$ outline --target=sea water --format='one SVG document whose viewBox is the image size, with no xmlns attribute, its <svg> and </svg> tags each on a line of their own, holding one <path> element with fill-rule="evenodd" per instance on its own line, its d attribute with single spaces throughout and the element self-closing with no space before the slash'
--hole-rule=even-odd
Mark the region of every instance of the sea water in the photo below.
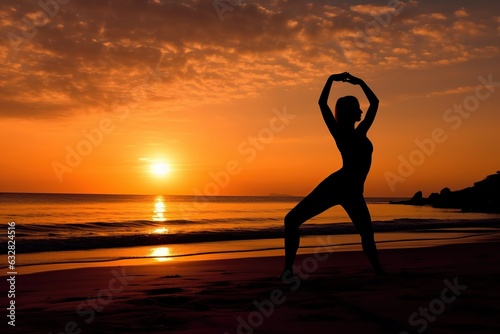
<svg viewBox="0 0 500 334">
<path fill-rule="evenodd" d="M 283 216 L 300 201 L 302 197 L 274 196 L 225 196 L 209 197 L 153 195 L 32 194 L 18 193 L 0 193 L 0 220 L 5 227 L 12 220 L 16 225 L 16 237 L 17 267 L 66 263 L 92 263 L 128 259 L 151 258 L 159 261 L 203 254 L 237 254 L 242 252 L 282 249 Z M 499 214 L 463 213 L 455 209 L 437 209 L 427 206 L 389 205 L 390 198 L 367 198 L 375 232 L 442 231 L 451 228 L 480 228 L 498 227 Z M 359 238 L 348 216 L 340 206 L 336 206 L 311 219 L 301 227 L 304 249 L 318 243 L 310 242 L 312 236 L 336 236 L 339 244 L 359 244 Z M 2 238 L 1 247 L 6 249 L 6 239 Z"/>
</svg>

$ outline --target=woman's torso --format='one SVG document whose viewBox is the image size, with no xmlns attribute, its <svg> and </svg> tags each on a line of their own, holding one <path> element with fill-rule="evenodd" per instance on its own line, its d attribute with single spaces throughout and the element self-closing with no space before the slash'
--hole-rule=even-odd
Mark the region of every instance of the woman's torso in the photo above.
<svg viewBox="0 0 500 334">
<path fill-rule="evenodd" d="M 341 169 L 350 180 L 354 182 L 363 184 L 366 178 L 371 166 L 373 147 L 371 141 L 367 138 L 366 134 L 356 130 L 357 129 L 344 130 L 339 130 L 335 137 L 335 140 L 342 157 L 343 165 Z"/>
</svg>

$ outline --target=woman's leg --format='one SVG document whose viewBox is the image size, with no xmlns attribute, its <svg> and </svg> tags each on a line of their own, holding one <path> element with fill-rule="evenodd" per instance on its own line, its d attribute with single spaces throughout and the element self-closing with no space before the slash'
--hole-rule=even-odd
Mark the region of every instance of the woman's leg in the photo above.
<svg viewBox="0 0 500 334">
<path fill-rule="evenodd" d="M 299 228 L 301 224 L 331 207 L 339 203 L 341 194 L 343 181 L 341 175 L 337 172 L 332 174 L 324 180 L 308 195 L 300 202 L 286 215 L 284 220 L 285 230 L 285 265 L 283 273 L 287 271 L 293 271 L 292 269 L 300 241 Z"/>
<path fill-rule="evenodd" d="M 377 274 L 383 275 L 384 273 L 379 261 L 378 254 L 374 238 L 374 234 L 372 224 L 371 217 L 367 206 L 364 197 L 361 195 L 350 196 L 345 200 L 341 204 L 351 219 L 361 237 L 363 251 L 368 258 L 373 268 Z"/>
</svg>

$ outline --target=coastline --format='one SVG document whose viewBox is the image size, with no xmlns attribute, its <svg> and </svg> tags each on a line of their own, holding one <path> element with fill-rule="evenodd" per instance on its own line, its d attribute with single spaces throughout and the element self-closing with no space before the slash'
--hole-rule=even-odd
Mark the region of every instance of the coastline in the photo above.
<svg viewBox="0 0 500 334">
<path fill-rule="evenodd" d="M 296 262 L 302 269 L 302 274 L 285 282 L 273 280 L 282 265 L 282 256 L 273 256 L 197 261 L 169 261 L 146 265 L 112 266 L 50 271 L 17 276 L 16 306 L 17 318 L 16 329 L 26 333 L 77 331 L 96 333 L 267 333 L 318 332 L 334 327 L 338 332 L 399 333 L 414 333 L 426 326 L 430 333 L 492 333 L 500 329 L 496 316 L 500 311 L 497 301 L 500 296 L 500 254 L 500 238 L 497 233 L 489 236 L 465 240 L 469 242 L 411 248 L 380 249 L 380 257 L 390 276 L 384 277 L 374 276 L 362 252 L 349 250 L 327 253 L 318 251 L 299 255 Z M 431 310 L 428 319 L 418 313 L 421 307 Z M 449 284 L 459 286 L 452 295 Z"/>
<path fill-rule="evenodd" d="M 30 274 L 38 272 L 82 268 L 116 266 L 151 265 L 168 261 L 177 262 L 214 260 L 256 257 L 283 256 L 283 238 L 274 239 L 257 239 L 181 244 L 163 244 L 147 246 L 123 247 L 69 251 L 29 253 L 17 255 L 17 263 L 18 275 Z M 468 225 L 428 229 L 423 226 L 421 230 L 376 232 L 375 237 L 378 249 L 409 248 L 428 247 L 447 244 L 462 243 L 469 243 L 488 240 L 500 231 L 496 220 L 491 220 L 494 224 L 490 227 Z M 330 252 L 361 251 L 360 236 L 356 234 L 330 234 L 328 235 L 308 235 L 302 236 L 298 254 L 309 254 L 317 251 Z M 0 271 L 0 276 L 5 275 L 6 266 L 1 266 Z"/>
</svg>

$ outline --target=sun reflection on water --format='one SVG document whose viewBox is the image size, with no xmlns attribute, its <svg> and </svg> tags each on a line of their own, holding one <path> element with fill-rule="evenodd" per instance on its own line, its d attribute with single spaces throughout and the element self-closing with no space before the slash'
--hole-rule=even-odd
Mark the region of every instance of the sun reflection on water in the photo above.
<svg viewBox="0 0 500 334">
<path fill-rule="evenodd" d="M 158 221 L 162 222 L 167 220 L 164 215 L 166 211 L 166 206 L 164 201 L 163 196 L 159 195 L 160 196 L 156 196 L 154 205 L 153 214 L 154 212 L 153 218 L 152 216 L 153 221 Z"/>
<path fill-rule="evenodd" d="M 168 232 L 168 228 L 164 227 L 160 227 L 162 228 L 158 228 L 154 230 L 153 229 L 153 233 L 158 234 L 167 234 Z"/>
<path fill-rule="evenodd" d="M 160 262 L 169 261 L 173 259 L 169 258 L 170 255 L 171 257 L 170 249 L 167 247 L 159 247 L 155 248 L 152 248 L 151 251 L 150 256 L 153 257 L 154 257 L 154 259 Z"/>
</svg>

